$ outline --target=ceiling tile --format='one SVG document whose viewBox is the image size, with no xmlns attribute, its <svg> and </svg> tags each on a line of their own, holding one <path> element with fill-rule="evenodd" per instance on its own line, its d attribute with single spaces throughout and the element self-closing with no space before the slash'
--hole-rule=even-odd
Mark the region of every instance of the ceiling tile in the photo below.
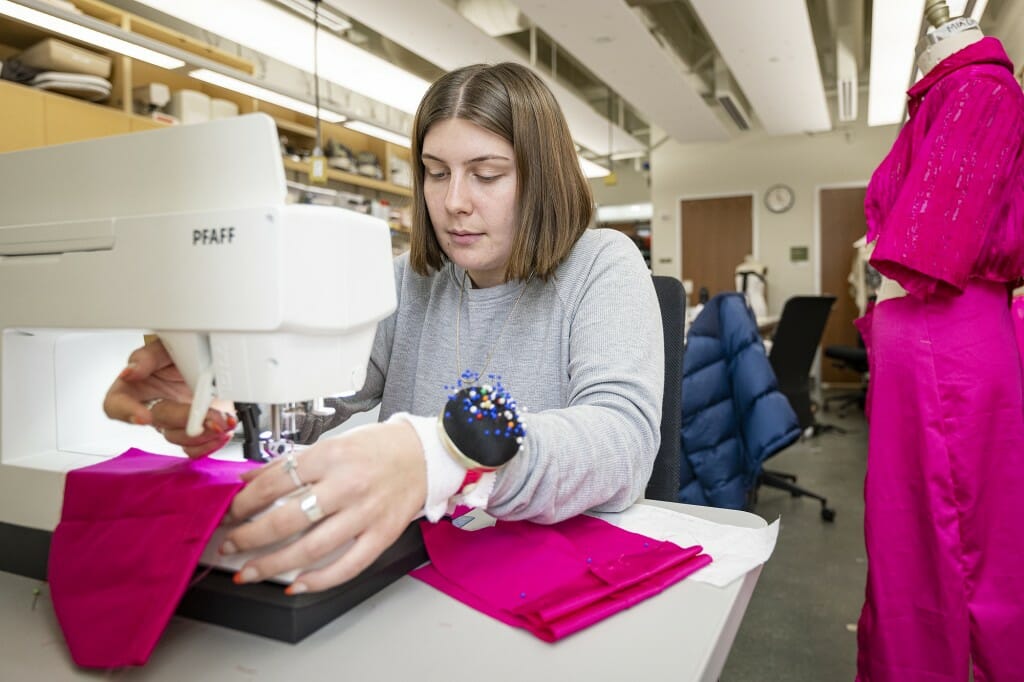
<svg viewBox="0 0 1024 682">
<path fill-rule="evenodd" d="M 721 122 L 704 101 L 681 60 L 660 45 L 638 15 L 622 0 L 513 0 L 533 22 L 654 124 L 680 143 L 723 140 L 730 137 Z"/>
<path fill-rule="evenodd" d="M 414 3 L 403 0 L 324 0 L 332 7 L 446 70 L 476 63 L 494 63 L 504 61 L 527 63 L 516 51 L 491 37 L 442 0 L 420 0 Z M 597 154 L 608 154 L 609 138 L 609 124 L 606 118 L 592 108 L 587 102 L 553 79 L 538 71 L 551 89 L 565 113 L 573 136 L 577 143 Z M 612 146 L 614 152 L 641 151 L 646 146 L 618 126 L 612 126 Z"/>
<path fill-rule="evenodd" d="M 765 130 L 771 135 L 830 130 L 831 122 L 817 54 L 805 0 L 774 0 L 770 2 L 743 0 L 691 0 L 693 6 L 726 64 L 738 83 Z"/>
</svg>

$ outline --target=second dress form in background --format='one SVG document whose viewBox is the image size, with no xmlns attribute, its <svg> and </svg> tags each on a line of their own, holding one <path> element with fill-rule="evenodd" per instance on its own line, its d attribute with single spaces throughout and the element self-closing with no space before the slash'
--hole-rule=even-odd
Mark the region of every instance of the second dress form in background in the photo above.
<svg viewBox="0 0 1024 682">
<path fill-rule="evenodd" d="M 737 266 L 735 270 L 736 290 L 744 294 L 756 318 L 760 319 L 768 316 L 768 308 L 766 298 L 766 284 L 767 266 L 755 260 L 751 255 L 747 255 L 742 263 Z"/>
</svg>

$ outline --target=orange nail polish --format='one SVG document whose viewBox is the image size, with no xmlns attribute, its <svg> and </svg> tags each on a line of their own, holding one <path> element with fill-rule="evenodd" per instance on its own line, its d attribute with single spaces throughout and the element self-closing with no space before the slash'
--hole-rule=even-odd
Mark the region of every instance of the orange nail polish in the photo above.
<svg viewBox="0 0 1024 682">
<path fill-rule="evenodd" d="M 239 585 L 244 584 L 244 582 L 241 576 L 241 572 L 237 572 L 233 575 L 232 580 L 234 584 Z"/>
<path fill-rule="evenodd" d="M 211 419 L 206 421 L 205 423 L 205 427 L 220 434 L 224 434 L 224 429 L 218 423 Z"/>
</svg>

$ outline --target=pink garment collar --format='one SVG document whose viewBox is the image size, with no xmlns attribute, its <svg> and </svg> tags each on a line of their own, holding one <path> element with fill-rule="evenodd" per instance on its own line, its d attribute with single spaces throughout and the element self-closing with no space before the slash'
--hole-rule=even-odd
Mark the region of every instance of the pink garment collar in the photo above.
<svg viewBox="0 0 1024 682">
<path fill-rule="evenodd" d="M 1013 64 L 999 40 L 993 37 L 987 37 L 958 51 L 943 60 L 919 81 L 908 90 L 908 95 L 911 101 L 916 104 L 930 88 L 951 73 L 964 67 L 979 64 L 990 64 L 1003 66 L 1013 73 Z"/>
</svg>

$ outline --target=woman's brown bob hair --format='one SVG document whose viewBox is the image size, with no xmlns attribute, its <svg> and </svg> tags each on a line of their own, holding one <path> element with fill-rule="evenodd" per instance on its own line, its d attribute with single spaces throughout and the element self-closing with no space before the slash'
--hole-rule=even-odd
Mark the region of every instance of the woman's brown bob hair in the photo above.
<svg viewBox="0 0 1024 682">
<path fill-rule="evenodd" d="M 505 281 L 522 280 L 532 275 L 546 281 L 566 257 L 592 219 L 593 203 L 590 188 L 582 172 L 566 121 L 550 90 L 529 68 L 513 63 L 502 63 L 494 65 L 476 65 L 460 68 L 443 76 L 431 85 L 420 104 L 414 120 L 411 152 L 414 179 L 413 222 L 410 249 L 410 263 L 416 272 L 425 276 L 441 268 L 448 259 L 437 240 L 424 198 L 424 165 L 421 157 L 424 138 L 434 123 L 455 118 L 467 120 L 509 141 L 514 150 L 518 184 L 518 226 L 505 272 Z"/>
</svg>

